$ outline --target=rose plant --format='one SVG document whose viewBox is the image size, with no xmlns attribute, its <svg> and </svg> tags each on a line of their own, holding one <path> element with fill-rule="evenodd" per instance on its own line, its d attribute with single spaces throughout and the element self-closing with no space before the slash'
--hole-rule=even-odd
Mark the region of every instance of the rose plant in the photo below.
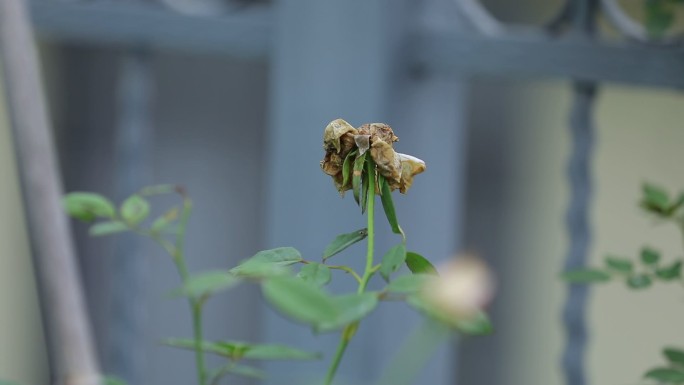
<svg viewBox="0 0 684 385">
<path fill-rule="evenodd" d="M 212 296 L 241 284 L 256 284 L 260 286 L 263 297 L 273 308 L 292 320 L 310 327 L 316 333 L 340 332 L 339 344 L 330 361 L 324 384 L 331 385 L 346 350 L 364 319 L 384 301 L 393 300 L 405 301 L 437 325 L 453 331 L 474 335 L 490 333 L 491 326 L 482 308 L 492 293 L 487 271 L 479 261 L 467 258 L 450 266 L 441 278 L 429 260 L 418 253 L 407 250 L 406 236 L 398 221 L 392 196 L 394 190 L 405 193 L 410 189 L 415 176 L 425 171 L 427 165 L 418 158 L 396 152 L 394 146 L 398 139 L 389 125 L 378 123 L 364 124 L 356 129 L 340 118 L 331 122 L 324 130 L 323 146 L 325 154 L 320 166 L 324 173 L 332 177 L 334 185 L 342 195 L 351 190 L 356 203 L 366 217 L 366 227 L 333 237 L 319 258 L 306 257 L 292 247 L 283 247 L 260 251 L 233 268 L 191 273 L 187 268 L 185 247 L 186 229 L 194 204 L 183 188 L 170 185 L 159 185 L 144 188 L 126 199 L 118 208 L 104 196 L 88 192 L 73 192 L 65 196 L 64 205 L 70 216 L 91 224 L 89 232 L 93 237 L 132 232 L 150 239 L 166 251 L 178 270 L 181 285 L 172 293 L 187 300 L 192 317 L 193 338 L 167 340 L 165 345 L 194 351 L 198 385 L 218 384 L 226 375 L 262 378 L 265 374 L 256 367 L 244 363 L 256 360 L 316 360 L 320 355 L 285 346 L 234 341 L 209 341 L 204 338 L 202 319 L 204 305 Z M 376 196 L 380 201 L 386 218 L 393 232 L 399 236 L 398 242 L 377 259 L 375 253 L 375 211 Z M 344 264 L 330 264 L 331 259 L 364 239 L 367 245 L 364 271 L 358 272 Z M 326 288 L 335 271 L 350 275 L 357 283 L 357 291 L 349 293 L 330 293 Z M 150 205 L 156 195 L 176 194 L 181 202 L 156 218 L 150 218 Z M 225 363 L 217 368 L 208 368 L 205 361 L 207 353 L 225 358 Z M 385 281 L 384 289 L 370 292 L 367 284 L 378 275 Z M 399 274 L 402 265 L 408 266 L 409 274 Z"/>
</svg>

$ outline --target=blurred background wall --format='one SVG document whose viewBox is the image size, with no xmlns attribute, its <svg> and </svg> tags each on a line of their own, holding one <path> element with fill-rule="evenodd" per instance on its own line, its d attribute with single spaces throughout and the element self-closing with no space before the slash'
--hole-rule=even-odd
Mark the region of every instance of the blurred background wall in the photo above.
<svg viewBox="0 0 684 385">
<path fill-rule="evenodd" d="M 565 166 L 569 152 L 569 137 L 563 120 L 567 117 L 570 101 L 567 82 L 480 80 L 471 93 L 471 119 L 466 246 L 480 251 L 496 265 L 500 285 L 494 308 L 497 330 L 495 336 L 465 341 L 462 353 L 464 383 L 561 384 L 559 360 L 565 337 L 559 320 L 567 287 L 557 278 L 568 244 L 564 220 L 568 194 Z M 640 88 L 609 86 L 600 91 L 596 112 L 597 142 L 594 164 L 595 199 L 592 204 L 593 243 L 590 254 L 591 264 L 601 265 L 606 254 L 636 257 L 644 244 L 661 249 L 665 258 L 671 259 L 682 256 L 682 238 L 675 228 L 656 226 L 637 206 L 643 181 L 659 183 L 675 192 L 681 189 L 679 166 L 684 159 L 680 150 L 684 135 L 680 127 L 684 114 L 680 106 L 684 99 L 676 92 L 647 90 Z M 647 368 L 662 363 L 660 349 L 666 345 L 681 345 L 677 330 L 684 316 L 681 293 L 675 285 L 656 285 L 648 290 L 633 292 L 618 282 L 594 287 L 590 295 L 589 320 L 590 342 L 587 360 L 590 379 L 595 384 L 633 384 Z M 485 114 L 491 110 L 498 114 Z"/>
<path fill-rule="evenodd" d="M 291 122 L 292 132 L 319 135 L 326 121 L 342 115 L 357 124 L 367 120 L 385 120 L 402 134 L 401 148 L 428 160 L 428 173 L 420 176 L 413 191 L 399 204 L 418 247 L 431 249 L 440 260 L 459 250 L 473 250 L 491 263 L 499 279 L 499 293 L 492 307 L 497 333 L 489 337 L 463 340 L 456 356 L 444 351 L 439 364 L 443 383 L 475 384 L 562 384 L 559 367 L 563 338 L 560 316 L 566 288 L 557 278 L 568 246 L 564 217 L 569 195 L 565 169 L 569 151 L 567 117 L 570 106 L 569 82 L 485 77 L 468 81 L 435 76 L 400 78 L 400 84 L 387 86 L 376 57 L 369 78 L 355 79 L 352 69 L 341 79 L 349 83 L 344 92 L 323 100 L 331 75 L 321 78 L 280 74 L 264 60 L 199 55 L 156 53 L 145 59 L 153 80 L 149 152 L 143 160 L 152 165 L 140 178 L 150 182 L 172 182 L 187 185 L 198 204 L 187 246 L 198 257 L 189 262 L 194 270 L 233 265 L 259 249 L 289 239 L 303 249 L 321 249 L 307 240 L 313 228 L 319 230 L 320 242 L 357 224 L 348 199 L 339 201 L 323 175 L 297 180 L 279 193 L 290 196 L 305 184 L 318 190 L 308 203 L 318 208 L 333 202 L 343 223 L 320 230 L 321 212 L 297 218 L 305 230 L 291 225 L 282 214 L 271 224 L 269 206 L 280 202 L 274 181 L 292 182 L 268 174 L 286 168 L 268 154 L 289 132 L 282 122 Z M 606 253 L 635 256 L 644 242 L 661 249 L 667 259 L 682 256 L 681 239 L 674 229 L 655 227 L 636 207 L 642 181 L 653 181 L 675 190 L 683 188 L 678 165 L 683 163 L 682 96 L 675 92 L 609 85 L 600 89 L 596 111 L 597 145 L 593 164 L 595 191 L 592 207 L 592 262 L 599 264 Z M 115 169 L 123 159 L 116 149 L 121 90 L 116 84 L 127 57 L 120 49 L 51 43 L 42 49 L 49 94 L 67 190 L 93 190 L 120 199 L 133 191 L 122 188 Z M 111 291 L 122 284 L 112 280 L 112 270 L 123 264 L 120 247 L 131 247 L 144 275 L 124 284 L 144 298 L 145 307 L 132 322 L 144 324 L 144 350 L 135 353 L 146 384 L 190 383 L 192 362 L 188 353 L 159 347 L 159 338 L 186 335 L 190 325 L 183 303 L 162 298 L 176 283 L 175 273 L 161 252 L 132 238 L 88 239 L 83 226 L 74 226 L 101 358 L 106 362 L 117 362 L 108 321 L 117 315 Z M 589 312 L 591 342 L 588 360 L 592 384 L 634 384 L 646 368 L 661 361 L 659 350 L 665 344 L 675 343 L 684 315 L 678 290 L 662 285 L 634 294 L 618 283 L 592 289 Z M 29 385 L 45 383 L 47 372 L 39 317 L 6 118 L 0 119 L 0 180 L 11 182 L 0 184 L 0 254 L 5 265 L 0 271 L 0 375 Z M 278 315 L 253 304 L 260 299 L 254 288 L 244 287 L 212 302 L 207 315 L 209 334 L 217 338 L 298 340 L 306 332 L 283 324 Z M 363 368 L 367 356 L 379 357 L 395 336 L 381 325 L 405 316 L 401 309 L 392 309 L 387 315 L 373 317 L 348 361 L 349 368 Z M 500 17 L 514 21 L 536 21 L 552 13 L 561 2 L 492 0 L 485 3 Z M 334 55 L 321 52 L 315 35 L 306 41 L 311 68 L 336 61 Z M 307 173 L 316 172 L 317 148 L 288 161 L 306 166 Z M 317 88 L 317 94 L 293 93 L 289 102 L 274 108 L 272 92 L 281 92 L 283 101 L 302 84 Z M 328 31 L 323 35 L 352 50 L 359 39 Z M 391 50 L 392 36 L 369 41 L 363 46 L 370 54 L 377 48 Z M 358 96 L 370 80 L 396 92 Z M 454 23 L 436 10 L 430 16 L 430 26 Z M 335 9 L 353 19 L 361 8 L 352 5 Z M 443 231 L 421 230 L 417 224 L 436 220 Z M 301 38 L 294 32 L 278 41 L 289 45 Z M 279 23 L 296 22 L 296 6 L 289 3 L 290 18 Z M 308 201 L 299 197 L 294 206 L 279 209 L 286 214 Z M 360 382 L 366 374 L 352 373 L 348 379 Z M 301 342 L 314 349 L 321 340 Z M 286 66 L 306 65 L 283 58 Z M 447 142 L 432 133 L 450 134 Z M 268 136 L 280 125 L 279 137 Z M 353 55 L 345 64 L 358 65 Z M 410 6 L 396 14 L 406 17 Z M 299 364 L 289 371 L 307 370 Z M 320 102 L 315 111 L 305 109 Z"/>
</svg>

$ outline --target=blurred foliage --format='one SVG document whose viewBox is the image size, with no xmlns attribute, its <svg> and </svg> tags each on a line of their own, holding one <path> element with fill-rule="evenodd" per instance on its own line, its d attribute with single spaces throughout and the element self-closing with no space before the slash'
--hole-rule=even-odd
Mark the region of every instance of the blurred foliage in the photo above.
<svg viewBox="0 0 684 385">
<path fill-rule="evenodd" d="M 622 281 L 629 290 L 644 290 L 658 283 L 664 284 L 673 283 L 684 283 L 682 279 L 682 258 L 677 258 L 664 262 L 660 251 L 650 246 L 643 246 L 636 256 L 632 257 L 609 255 L 604 257 L 603 265 L 563 272 L 561 276 L 564 280 L 572 284 L 581 284 L 604 283 L 615 281 Z M 684 192 L 680 193 L 675 197 L 671 196 L 666 190 L 659 186 L 651 184 L 644 184 L 642 188 L 642 195 L 639 205 L 647 214 L 654 218 L 660 223 L 666 223 L 676 226 L 684 238 Z M 662 384 L 684 384 L 684 350 L 673 347 L 665 347 L 662 352 L 667 361 L 666 365 L 650 369 L 645 373 L 644 377 Z"/>
<path fill-rule="evenodd" d="M 654 38 L 659 38 L 664 36 L 673 26 L 675 24 L 677 8 L 684 4 L 684 0 L 645 0 L 643 4 L 645 19 L 645 27 L 649 35 Z"/>
</svg>

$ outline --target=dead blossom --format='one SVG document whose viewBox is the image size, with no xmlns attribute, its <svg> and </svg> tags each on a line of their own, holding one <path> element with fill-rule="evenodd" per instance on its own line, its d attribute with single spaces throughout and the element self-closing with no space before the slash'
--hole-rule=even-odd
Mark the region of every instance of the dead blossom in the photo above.
<svg viewBox="0 0 684 385">
<path fill-rule="evenodd" d="M 389 125 L 382 123 L 371 123 L 355 128 L 342 119 L 336 119 L 329 123 L 324 132 L 323 145 L 326 154 L 320 164 L 323 171 L 332 177 L 335 185 L 340 193 L 352 189 L 351 172 L 355 159 L 368 153 L 376 165 L 376 171 L 386 179 L 391 190 L 399 189 L 401 193 L 406 193 L 413 183 L 414 176 L 425 171 L 426 165 L 422 160 L 409 155 L 398 153 L 393 149 L 393 144 L 399 140 Z"/>
</svg>

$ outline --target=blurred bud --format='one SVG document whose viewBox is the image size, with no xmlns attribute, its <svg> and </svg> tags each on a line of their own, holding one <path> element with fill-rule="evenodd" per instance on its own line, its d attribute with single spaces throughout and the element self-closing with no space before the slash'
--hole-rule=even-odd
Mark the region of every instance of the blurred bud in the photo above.
<svg viewBox="0 0 684 385">
<path fill-rule="evenodd" d="M 442 312 L 457 319 L 468 319 L 478 314 L 492 299 L 494 292 L 494 283 L 490 271 L 484 262 L 474 256 L 463 256 L 452 260 L 440 269 L 440 278 L 430 282 L 425 289 L 423 298 L 438 308 Z"/>
</svg>

